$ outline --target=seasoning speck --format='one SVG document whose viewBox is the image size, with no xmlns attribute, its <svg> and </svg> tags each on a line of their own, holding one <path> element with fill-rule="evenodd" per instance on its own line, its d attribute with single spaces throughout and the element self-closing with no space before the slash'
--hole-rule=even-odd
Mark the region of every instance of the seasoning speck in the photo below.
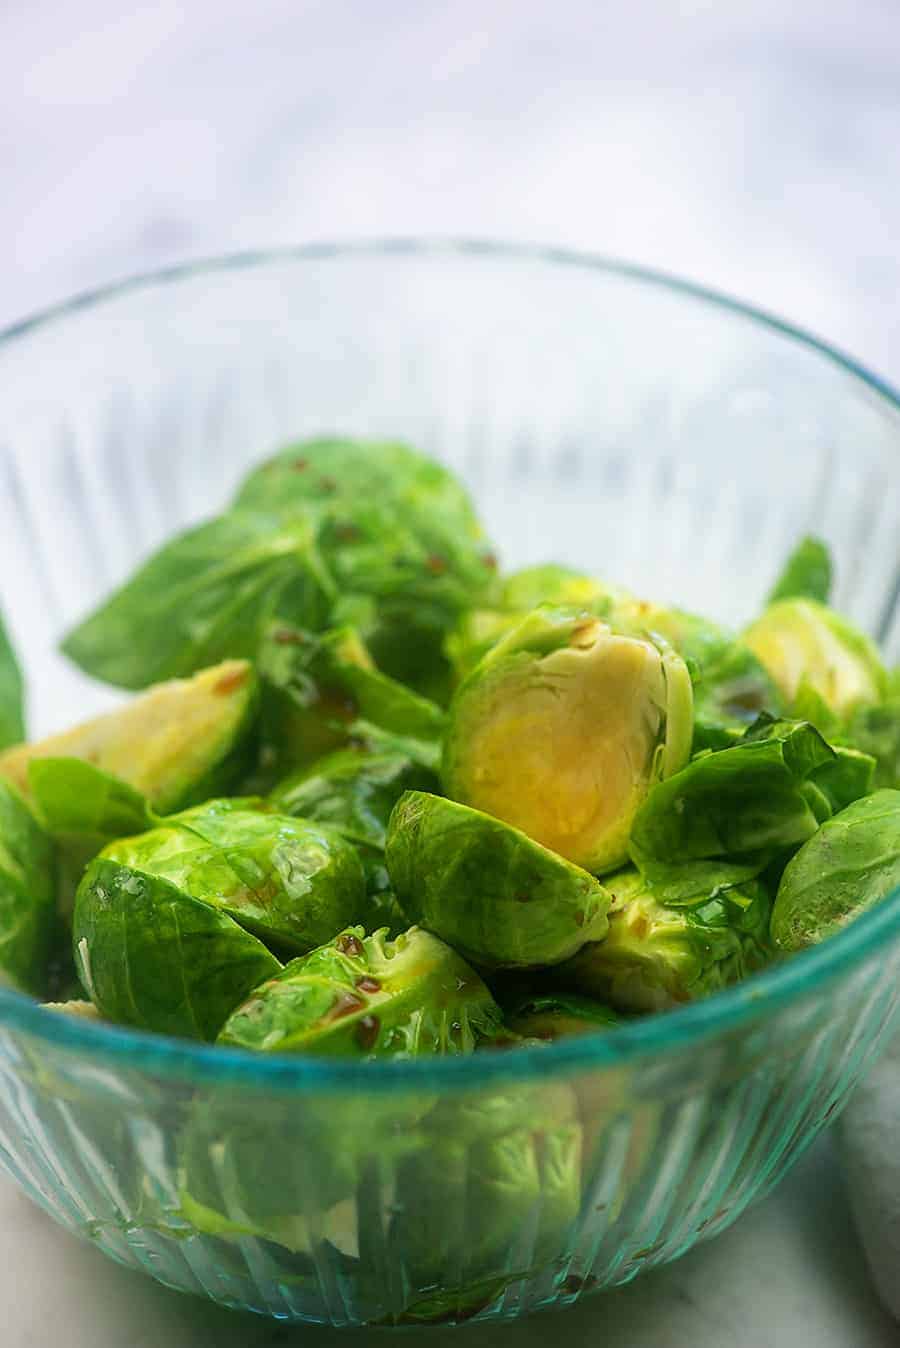
<svg viewBox="0 0 900 1348">
<path fill-rule="evenodd" d="M 362 1049 L 371 1049 L 377 1040 L 380 1028 L 380 1021 L 376 1016 L 366 1015 L 358 1021 L 355 1031 L 356 1041 Z"/>
</svg>

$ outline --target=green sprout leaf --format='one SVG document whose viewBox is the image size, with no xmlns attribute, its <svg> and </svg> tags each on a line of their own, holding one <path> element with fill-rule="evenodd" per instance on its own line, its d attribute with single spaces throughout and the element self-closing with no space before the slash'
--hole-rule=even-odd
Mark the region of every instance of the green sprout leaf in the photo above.
<svg viewBox="0 0 900 1348">
<path fill-rule="evenodd" d="M 1 614 L 0 615 L 0 750 L 20 742 L 25 736 L 24 697 L 24 683 L 21 671 Z"/>
<path fill-rule="evenodd" d="M 807 535 L 798 544 L 788 558 L 768 597 L 767 604 L 771 605 L 786 599 L 811 599 L 822 604 L 828 604 L 832 582 L 832 563 L 827 545 L 819 538 Z"/>
<path fill-rule="evenodd" d="M 771 928 L 773 941 L 781 951 L 792 952 L 820 942 L 890 895 L 900 884 L 900 791 L 884 789 L 852 803 L 821 826 L 790 862 L 783 873 L 774 905 Z"/>
</svg>

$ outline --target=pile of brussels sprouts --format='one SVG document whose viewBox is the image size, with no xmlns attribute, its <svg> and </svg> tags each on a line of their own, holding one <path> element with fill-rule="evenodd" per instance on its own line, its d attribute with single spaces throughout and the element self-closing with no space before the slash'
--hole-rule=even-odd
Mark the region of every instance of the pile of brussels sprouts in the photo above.
<svg viewBox="0 0 900 1348">
<path fill-rule="evenodd" d="M 321 440 L 291 446 L 250 473 L 225 513 L 171 540 L 63 641 L 63 651 L 89 675 L 140 694 L 120 709 L 40 743 L 24 743 L 22 676 L 0 626 L 0 981 L 79 1015 L 261 1052 L 377 1057 L 471 1052 L 615 1026 L 624 1016 L 673 1008 L 709 994 L 833 933 L 900 884 L 900 678 L 885 669 L 873 644 L 828 607 L 831 565 L 823 544 L 806 538 L 794 552 L 760 614 L 741 634 L 554 564 L 501 574 L 464 489 L 446 469 L 403 445 Z"/>
</svg>

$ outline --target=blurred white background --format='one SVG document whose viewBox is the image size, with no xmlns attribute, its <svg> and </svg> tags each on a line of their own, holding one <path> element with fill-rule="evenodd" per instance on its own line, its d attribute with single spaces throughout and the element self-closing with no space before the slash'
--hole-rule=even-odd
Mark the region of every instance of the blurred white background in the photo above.
<svg viewBox="0 0 900 1348">
<path fill-rule="evenodd" d="M 705 281 L 802 322 L 900 382 L 900 3 L 896 0 L 565 0 L 199 0 L 122 6 L 119 0 L 0 0 L 0 322 L 7 322 L 82 288 L 193 255 L 336 236 L 426 233 L 462 233 L 566 244 L 623 256 Z"/>
</svg>

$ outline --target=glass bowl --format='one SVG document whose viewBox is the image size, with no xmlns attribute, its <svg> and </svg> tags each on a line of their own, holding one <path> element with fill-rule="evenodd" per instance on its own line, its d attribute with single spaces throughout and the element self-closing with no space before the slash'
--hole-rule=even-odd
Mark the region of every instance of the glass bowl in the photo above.
<svg viewBox="0 0 900 1348">
<path fill-rule="evenodd" d="M 161 273 L 90 295 L 6 332 L 0 350 L 0 590 L 30 680 L 32 733 L 45 733 L 116 701 L 55 654 L 59 635 L 168 533 L 218 509 L 249 462 L 293 437 L 330 431 L 407 439 L 450 463 L 471 485 L 506 564 L 555 558 L 731 622 L 750 615 L 795 537 L 812 527 L 831 542 L 839 568 L 838 605 L 900 659 L 898 400 L 873 378 L 804 333 L 691 286 L 624 266 L 558 252 L 461 242 L 391 242 L 240 257 Z M 290 1321 L 354 1325 L 509 1319 L 629 1280 L 720 1231 L 769 1190 L 840 1107 L 892 1024 L 900 997 L 900 890 L 838 937 L 710 1000 L 618 1029 L 541 1048 L 455 1059 L 367 1064 L 255 1057 L 61 1017 L 12 992 L 0 992 L 0 1164 L 56 1219 L 118 1260 L 176 1288 Z"/>
</svg>

